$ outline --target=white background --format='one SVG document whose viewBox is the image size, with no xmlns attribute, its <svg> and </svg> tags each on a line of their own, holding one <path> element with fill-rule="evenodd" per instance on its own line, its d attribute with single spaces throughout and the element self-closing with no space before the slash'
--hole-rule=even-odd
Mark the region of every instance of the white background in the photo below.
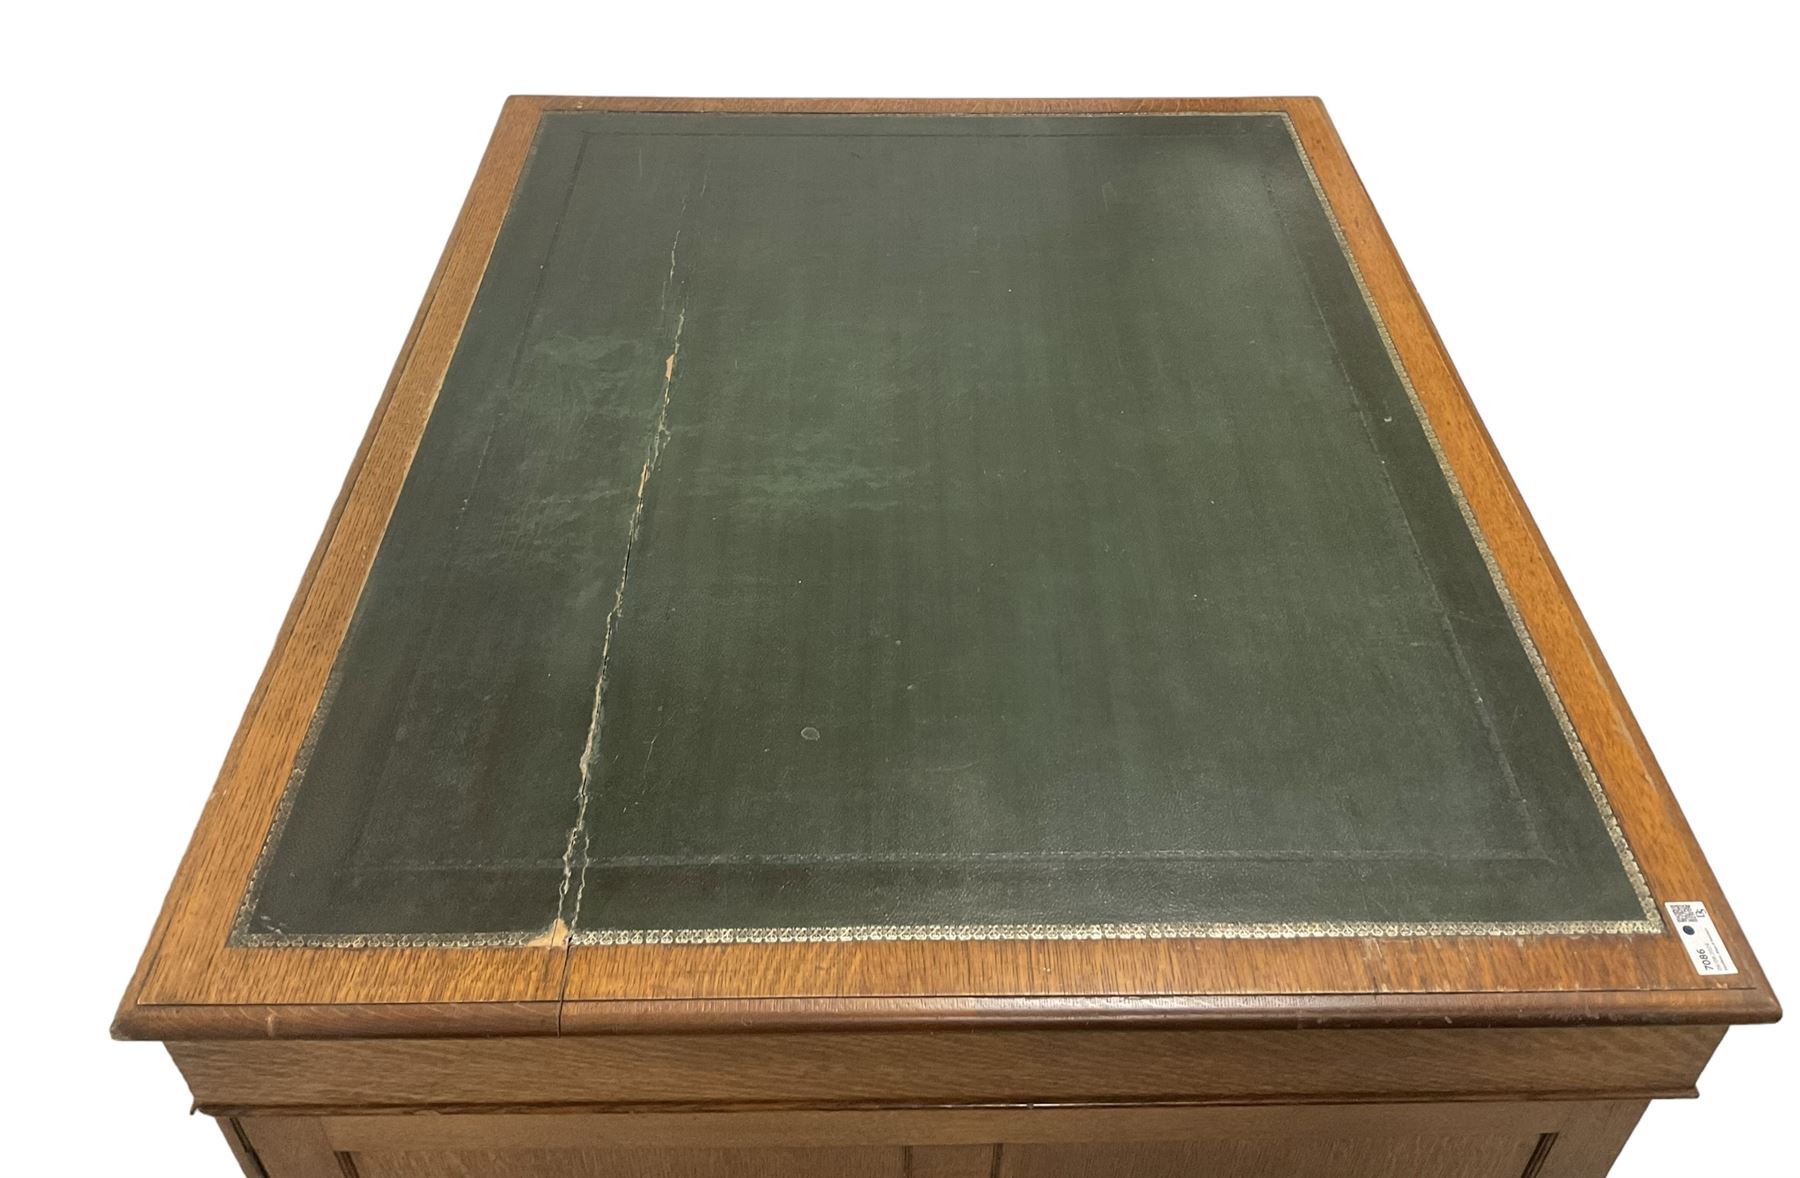
<svg viewBox="0 0 1800 1178">
<path fill-rule="evenodd" d="M 656 95 L 1107 96 L 1321 94 L 1776 985 L 1800 994 L 1800 939 L 1795 935 L 1796 355 L 1793 28 L 1777 5 L 1169 4 L 1000 7 L 966 2 L 877 5 L 597 5 L 13 6 L 0 29 L 3 401 L 0 743 L 7 1171 L 28 1174 L 231 1175 L 231 1159 L 157 1045 L 109 1043 L 105 1029 L 471 176 L 502 99 L 509 92 Z M 1616 1170 L 1621 1176 L 1800 1173 L 1781 1156 L 1794 1118 L 1796 1031 L 1783 1026 L 1734 1030 L 1702 1080 L 1703 1100 L 1652 1108 Z"/>
</svg>

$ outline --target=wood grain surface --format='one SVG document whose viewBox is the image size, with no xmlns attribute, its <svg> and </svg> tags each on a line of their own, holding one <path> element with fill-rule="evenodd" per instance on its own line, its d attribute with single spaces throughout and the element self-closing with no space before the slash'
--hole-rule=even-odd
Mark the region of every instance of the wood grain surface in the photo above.
<svg viewBox="0 0 1800 1178">
<path fill-rule="evenodd" d="M 455 1117 L 354 1115 L 318 1117 L 330 1149 L 353 1153 L 382 1150 L 562 1148 L 654 1146 L 676 1140 L 709 1147 L 804 1146 L 883 1144 L 950 1149 L 987 1149 L 995 1141 L 1023 1144 L 1180 1141 L 1203 1137 L 1246 1139 L 1291 1137 L 1304 1133 L 1345 1136 L 1416 1135 L 1456 1132 L 1512 1136 L 1569 1135 L 1584 1121 L 1642 1107 L 1641 1102 L 1547 1101 L 1491 1102 L 1470 1100 L 1447 1103 L 1366 1103 L 1301 1105 L 1053 1106 L 1030 1108 L 928 1108 L 837 1111 L 564 1113 L 553 1116 L 463 1114 Z"/>
<path fill-rule="evenodd" d="M 270 1141 L 271 1153 L 248 1164 L 281 1162 L 268 1177 L 385 1173 L 662 1175 L 763 1173 L 774 1162 L 781 1173 L 858 1172 L 857 1166 L 911 1178 L 989 1178 L 1002 1173 L 1140 1174 L 1214 1172 L 1279 1174 L 1284 1178 L 1413 1178 L 1418 1174 L 1498 1174 L 1506 1178 L 1591 1178 L 1604 1173 L 1645 1105 L 1641 1101 L 1469 1102 L 1442 1104 L 1364 1104 L 1285 1107 L 1075 1107 L 785 1112 L 418 1116 L 252 1117 L 243 1119 L 244 1138 Z"/>
<path fill-rule="evenodd" d="M 658 1110 L 1136 1103 L 1246 1103 L 1251 1101 L 1657 1097 L 1686 1095 L 1725 1031 L 1717 1027 L 1585 1027 L 1532 1029 L 1121 1031 L 1102 1029 L 735 1033 L 566 1036 L 556 1038 L 178 1042 L 169 1045 L 202 1110 L 218 1115 L 350 1111 Z"/>
<path fill-rule="evenodd" d="M 1281 1027 L 1311 1017 L 1363 1025 L 1428 1017 L 1461 1025 L 1526 1025 L 1536 1022 L 1754 1022 L 1777 1018 L 1780 1009 L 1571 597 L 1473 408 L 1322 106 L 1316 99 L 919 101 L 510 99 L 423 307 L 238 732 L 114 1026 L 120 1036 L 168 1039 L 336 1034 L 543 1034 L 727 1026 L 878 1024 L 1001 1017 L 1107 1024 L 1110 1020 L 1192 1020 Z M 1704 900 L 1740 967 L 1735 976 L 1699 977 L 1673 935 L 1080 941 L 931 941 L 834 944 L 571 946 L 560 936 L 518 947 L 273 949 L 227 946 L 234 916 L 467 315 L 540 117 L 547 110 L 825 111 L 940 114 L 1269 111 L 1291 119 L 1401 359 L 1657 900 Z"/>
</svg>

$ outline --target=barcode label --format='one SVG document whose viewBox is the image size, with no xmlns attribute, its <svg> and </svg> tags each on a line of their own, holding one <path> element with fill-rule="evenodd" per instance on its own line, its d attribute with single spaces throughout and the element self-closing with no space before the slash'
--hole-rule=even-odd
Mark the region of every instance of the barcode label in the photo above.
<svg viewBox="0 0 1800 1178">
<path fill-rule="evenodd" d="M 1665 905 L 1675 929 L 1697 972 L 1703 975 L 1727 975 L 1737 973 L 1737 969 L 1725 948 L 1703 903 L 1699 902 L 1670 902 Z"/>
</svg>

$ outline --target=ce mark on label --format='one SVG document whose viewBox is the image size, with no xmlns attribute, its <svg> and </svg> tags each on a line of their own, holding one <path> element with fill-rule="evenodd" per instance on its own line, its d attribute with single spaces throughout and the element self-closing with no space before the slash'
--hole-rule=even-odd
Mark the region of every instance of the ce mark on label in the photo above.
<svg viewBox="0 0 1800 1178">
<path fill-rule="evenodd" d="M 1665 905 L 1677 933 L 1697 972 L 1703 975 L 1727 975 L 1737 973 L 1737 969 L 1725 948 L 1703 903 L 1697 902 L 1670 902 Z"/>
</svg>

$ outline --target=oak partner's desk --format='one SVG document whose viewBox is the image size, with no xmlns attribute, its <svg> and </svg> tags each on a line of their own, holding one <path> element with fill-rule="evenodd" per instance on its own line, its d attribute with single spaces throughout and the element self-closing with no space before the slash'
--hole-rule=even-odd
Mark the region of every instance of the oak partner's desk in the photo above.
<svg viewBox="0 0 1800 1178">
<path fill-rule="evenodd" d="M 1772 1020 L 1779 1009 L 1316 100 L 1111 102 L 704 102 L 512 99 L 119 1014 L 118 1034 L 163 1040 L 250 1172 L 281 1178 L 427 1175 L 1436 1175 L 1559 1178 L 1602 1174 L 1649 1098 L 1686 1095 L 1728 1024 Z M 1705 972 L 1710 937 L 1736 972 Z"/>
</svg>

